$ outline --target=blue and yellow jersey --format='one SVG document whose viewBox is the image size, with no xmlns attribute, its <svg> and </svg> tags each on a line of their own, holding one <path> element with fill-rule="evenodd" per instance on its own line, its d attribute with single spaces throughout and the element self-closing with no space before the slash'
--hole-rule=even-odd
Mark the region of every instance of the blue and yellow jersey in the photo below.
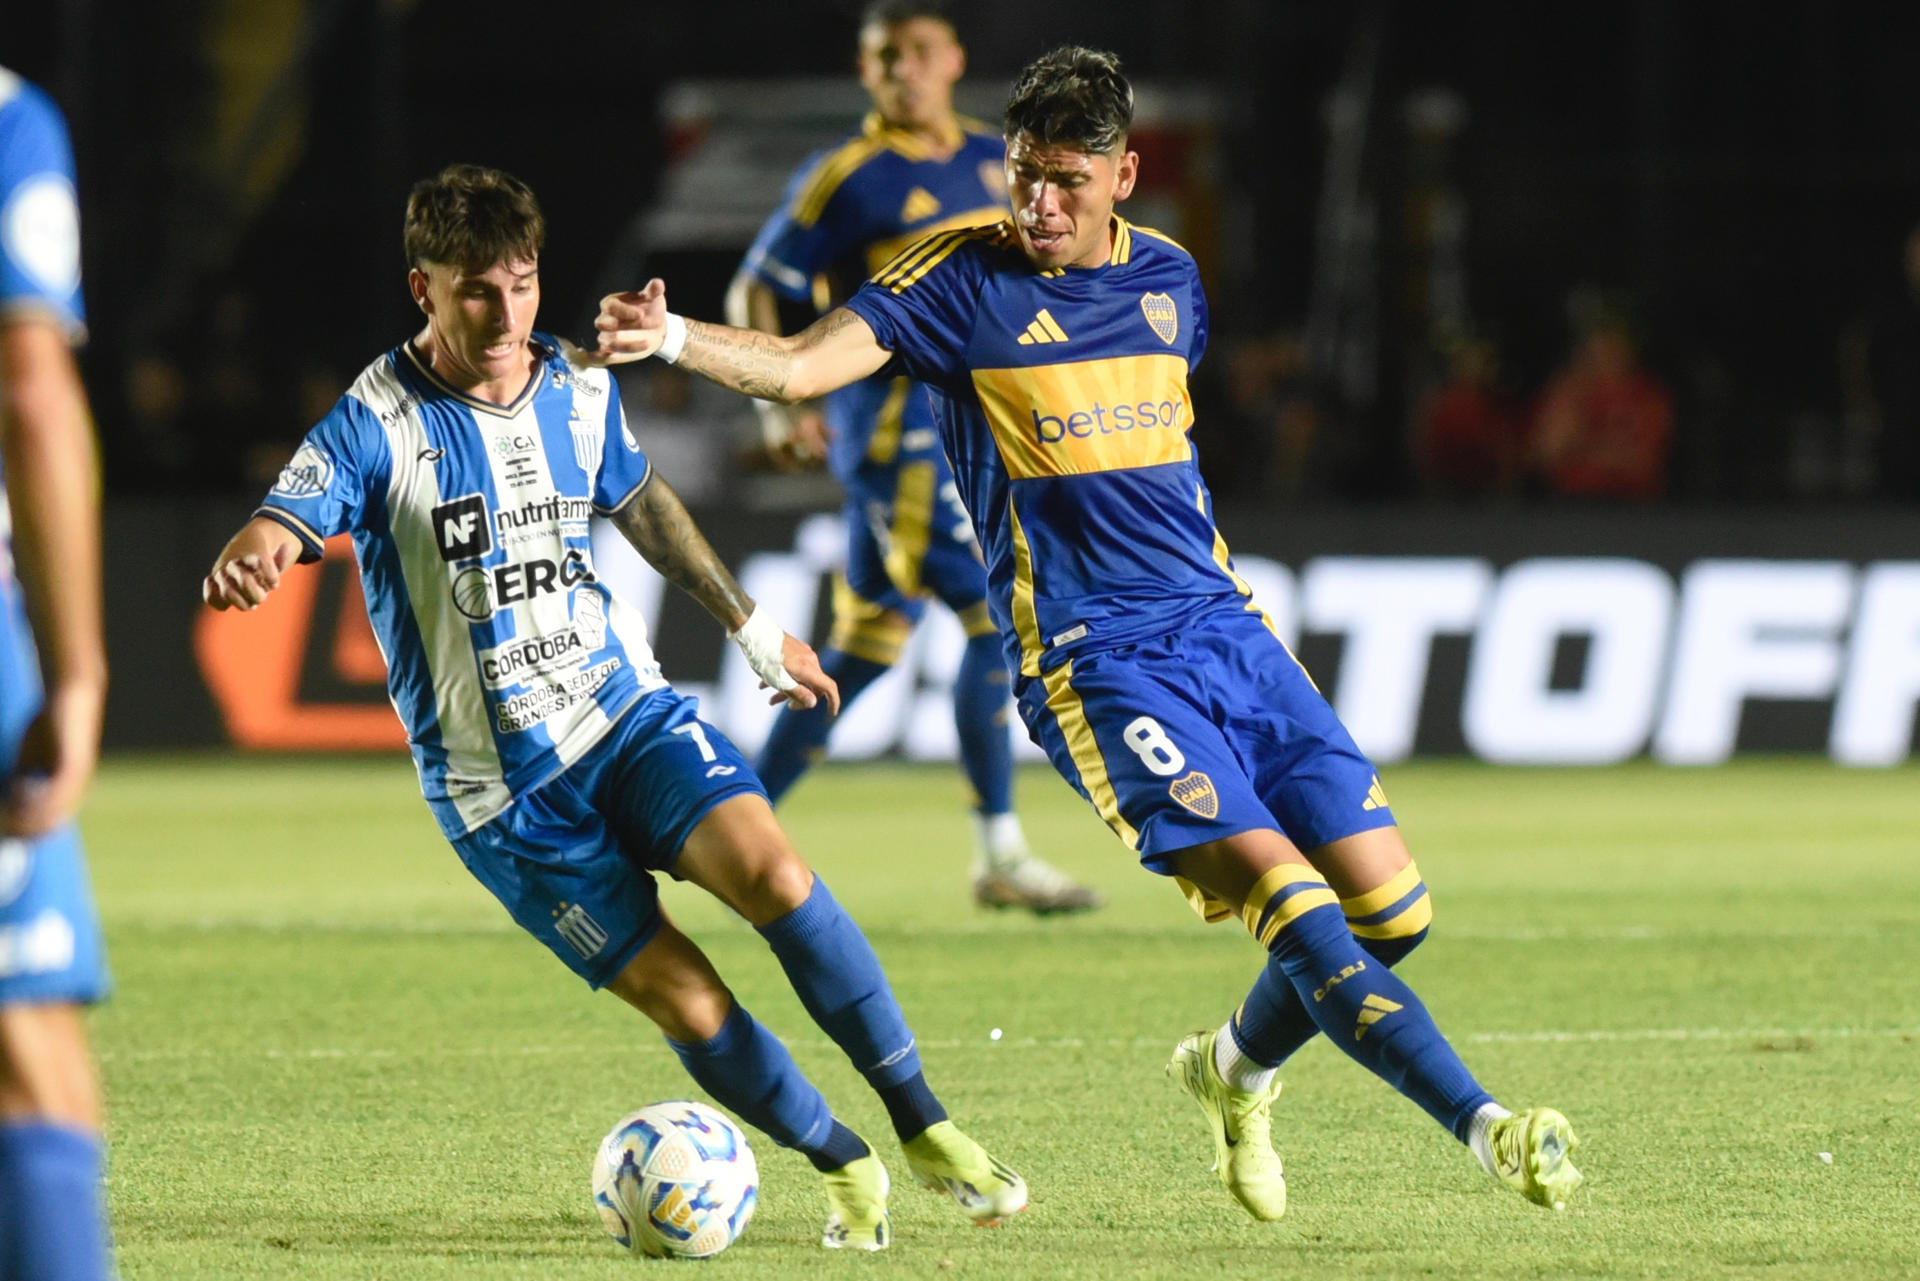
<svg viewBox="0 0 1920 1281">
<path fill-rule="evenodd" d="M 998 132 L 977 121 L 961 119 L 952 155 L 939 159 L 921 137 L 884 126 L 877 115 L 869 117 L 859 135 L 811 160 L 793 179 L 781 208 L 763 225 L 741 268 L 785 299 L 811 304 L 823 314 L 909 245 L 932 232 L 991 223 L 1005 216 L 1004 147 Z M 884 472 L 900 461 L 932 451 L 931 409 L 926 396 L 889 377 L 875 377 L 828 396 L 824 409 L 834 437 L 828 463 L 844 483 L 864 467 Z"/>
<path fill-rule="evenodd" d="M 1187 379 L 1205 351 L 1208 307 L 1190 254 L 1164 235 L 1114 218 L 1110 259 L 1100 267 L 1037 270 L 1024 255 L 1011 222 L 927 237 L 889 264 L 844 305 L 866 320 L 897 366 L 932 389 L 940 434 L 988 566 L 990 606 L 1018 670 L 1032 677 L 1077 653 L 1174 633 L 1200 609 L 1246 605 L 1247 589 L 1231 568 L 1189 435 L 1194 415 Z"/>
</svg>

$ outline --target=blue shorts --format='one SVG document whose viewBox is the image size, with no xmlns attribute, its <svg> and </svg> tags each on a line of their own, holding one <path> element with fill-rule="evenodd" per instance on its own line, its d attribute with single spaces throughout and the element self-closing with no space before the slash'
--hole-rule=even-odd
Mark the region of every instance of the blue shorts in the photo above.
<svg viewBox="0 0 1920 1281">
<path fill-rule="evenodd" d="M 0 1004 L 31 1003 L 89 1003 L 104 999 L 110 985 L 98 921 L 76 826 L 70 823 L 34 839 L 0 839 Z"/>
<path fill-rule="evenodd" d="M 1395 822 L 1369 762 L 1302 668 L 1258 613 L 1228 607 L 1202 615 L 1180 634 L 1145 643 L 1082 654 L 1039 678 L 1022 677 L 1017 684 L 1018 707 L 1033 739 L 1150 870 L 1171 875 L 1168 856 L 1188 847 L 1255 829 L 1277 829 L 1303 851 Z"/>
<path fill-rule="evenodd" d="M 554 780 L 516 799 L 505 813 L 453 843 L 464 864 L 506 907 L 515 920 L 596 989 L 615 977 L 658 930 L 661 920 L 653 872 L 669 871 L 693 828 L 717 803 L 740 794 L 766 795 L 746 759 L 720 731 L 697 717 L 697 701 L 666 687 L 644 694 L 581 759 Z"/>
<path fill-rule="evenodd" d="M 844 513 L 848 531 L 847 582 L 859 600 L 918 619 L 928 596 L 936 597 L 959 615 L 982 606 L 986 596 L 986 572 L 977 550 L 971 525 L 943 458 L 921 458 L 900 463 L 882 476 L 869 476 L 865 471 L 848 482 Z"/>
</svg>

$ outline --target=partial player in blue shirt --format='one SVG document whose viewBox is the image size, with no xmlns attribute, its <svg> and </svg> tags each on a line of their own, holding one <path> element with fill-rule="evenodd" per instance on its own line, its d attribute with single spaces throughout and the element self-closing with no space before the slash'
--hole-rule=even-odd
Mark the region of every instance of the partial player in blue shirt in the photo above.
<svg viewBox="0 0 1920 1281">
<path fill-rule="evenodd" d="M 1207 1116 L 1221 1182 L 1256 1219 L 1283 1215 L 1287 1188 L 1269 1133 L 1279 1065 L 1318 1032 L 1445 1125 L 1500 1180 L 1535 1203 L 1561 1208 L 1580 1183 L 1571 1125 L 1550 1107 L 1510 1114 L 1479 1085 L 1393 966 L 1426 936 L 1433 908 L 1375 773 L 1235 572 L 1194 457 L 1189 375 L 1204 351 L 1209 317 L 1194 261 L 1175 242 L 1114 215 L 1138 179 L 1140 158 L 1126 148 L 1134 96 L 1113 55 L 1068 46 L 1034 61 L 1017 81 L 1005 115 L 1011 216 L 999 225 L 932 235 L 905 250 L 841 307 L 788 339 L 690 321 L 667 312 L 662 283 L 602 300 L 600 358 L 611 361 L 656 353 L 738 391 L 790 401 L 814 397 L 884 369 L 905 371 L 931 388 L 942 437 L 987 563 L 989 599 L 1027 728 L 1058 769 L 1150 871 L 1175 878 L 1207 920 L 1241 919 L 1269 956 L 1250 992 L 1224 1025 L 1181 1040 L 1168 1067 Z"/>
<path fill-rule="evenodd" d="M 6 482 L 0 517 L 0 1281 L 94 1281 L 110 1273 L 101 1182 L 101 1107 L 82 1010 L 105 995 L 109 979 L 74 815 L 96 764 L 107 677 L 102 621 L 97 467 L 90 414 L 70 348 L 84 336 L 73 162 L 61 113 L 42 91 L 0 67 L 0 469 Z"/>
<path fill-rule="evenodd" d="M 821 661 L 849 703 L 895 664 L 931 596 L 955 612 L 968 638 L 953 688 L 953 708 L 962 764 L 974 793 L 976 852 L 971 878 L 975 900 L 991 907 L 1023 907 L 1040 914 L 1084 911 L 1099 905 L 1099 896 L 1032 853 L 1013 807 L 1008 685 L 986 604 L 986 574 L 937 431 L 928 390 L 903 373 L 883 370 L 796 410 L 762 401 L 759 408 L 776 456 L 800 463 L 825 457 L 845 495 L 846 569 L 834 582 L 834 628 Z M 954 113 L 952 95 L 966 58 L 944 6 L 919 0 L 884 0 L 866 10 L 859 36 L 859 74 L 875 108 L 858 135 L 804 165 L 747 253 L 726 303 L 731 323 L 779 334 L 781 299 L 825 313 L 909 245 L 932 233 L 998 221 L 1005 205 L 1004 148 L 997 130 Z M 783 709 L 756 764 L 775 802 L 824 754 L 831 724 L 820 712 Z"/>
<path fill-rule="evenodd" d="M 297 559 L 315 559 L 326 535 L 352 533 L 368 606 L 389 665 L 389 692 L 408 730 L 424 793 L 461 860 L 522 926 L 590 985 L 609 989 L 656 1023 L 690 1075 L 718 1101 L 823 1172 L 830 1213 L 822 1245 L 880 1250 L 891 1242 L 887 1173 L 875 1151 L 837 1119 L 778 1039 L 737 1002 L 702 951 L 666 917 L 655 879 L 663 872 L 705 888 L 757 927 L 804 1005 L 880 1096 L 917 1180 L 949 1192 L 969 1220 L 992 1224 L 1025 1207 L 1026 1185 L 953 1125 L 925 1080 L 914 1040 L 866 937 L 788 843 L 747 760 L 653 664 L 642 619 L 599 585 L 587 532 L 590 515 L 606 516 L 649 562 L 721 621 L 777 701 L 836 709 L 839 695 L 808 646 L 785 633 L 740 588 L 628 431 L 609 376 L 534 329 L 545 224 L 532 192 L 509 174 L 457 165 L 415 186 L 404 223 L 410 292 L 426 318 L 422 332 L 372 364 L 301 446 L 256 514 L 219 555 L 202 592 L 214 608 L 257 608 Z"/>
</svg>

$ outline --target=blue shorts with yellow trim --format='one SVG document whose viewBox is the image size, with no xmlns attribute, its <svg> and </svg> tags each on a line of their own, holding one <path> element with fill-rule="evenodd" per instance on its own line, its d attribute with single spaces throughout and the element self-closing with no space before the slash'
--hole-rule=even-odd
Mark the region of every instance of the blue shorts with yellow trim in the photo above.
<svg viewBox="0 0 1920 1281">
<path fill-rule="evenodd" d="M 0 1004 L 90 1003 L 104 999 L 110 986 L 99 925 L 76 824 L 70 822 L 36 838 L 0 838 Z"/>
<path fill-rule="evenodd" d="M 869 468 L 847 483 L 844 513 L 848 534 L 846 580 L 856 599 L 879 609 L 893 609 L 917 621 L 929 596 L 937 597 L 957 614 L 978 610 L 986 598 L 986 572 L 976 547 L 970 521 L 943 460 L 914 459 L 888 469 L 884 476 L 868 476 Z"/>
<path fill-rule="evenodd" d="M 1255 829 L 1276 828 L 1303 851 L 1394 822 L 1374 770 L 1306 673 L 1257 612 L 1226 608 L 1200 615 L 1182 633 L 1150 642 L 1083 654 L 1038 678 L 1022 677 L 1017 684 L 1018 706 L 1032 738 L 1150 870 L 1170 875 L 1169 855 L 1191 846 Z"/>
<path fill-rule="evenodd" d="M 697 701 L 667 687 L 646 694 L 576 763 L 552 781 L 520 797 L 502 815 L 452 843 L 466 866 L 501 902 L 517 922 L 596 989 L 612 979 L 652 937 L 662 923 L 653 872 L 669 871 L 693 828 L 715 805 L 738 794 L 766 795 L 746 759 L 720 731 L 697 717 Z"/>
</svg>

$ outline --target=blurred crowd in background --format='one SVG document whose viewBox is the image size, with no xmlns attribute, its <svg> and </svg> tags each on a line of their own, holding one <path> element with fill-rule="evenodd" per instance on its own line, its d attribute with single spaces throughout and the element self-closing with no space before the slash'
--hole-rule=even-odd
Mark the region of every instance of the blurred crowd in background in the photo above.
<svg viewBox="0 0 1920 1281">
<path fill-rule="evenodd" d="M 1508 3 L 1328 5 L 1280 0 L 1058 0 L 1042 12 L 1004 0 L 952 6 L 972 56 L 968 83 L 987 115 L 1019 64 L 1067 40 L 1116 49 L 1140 84 L 1189 105 L 1144 133 L 1146 172 L 1173 175 L 1140 221 L 1168 218 L 1202 264 L 1214 306 L 1211 349 L 1196 381 L 1196 437 L 1215 496 L 1227 501 L 1818 502 L 1920 499 L 1920 86 L 1906 57 L 1920 20 L 1885 6 L 1622 3 L 1569 13 Z M 599 292 L 665 274 L 677 311 L 709 317 L 747 239 L 666 243 L 646 232 L 674 199 L 673 173 L 715 137 L 674 112 L 675 85 L 841 79 L 846 123 L 865 107 L 849 72 L 859 3 L 747 3 L 674 7 L 585 0 L 552 17 L 488 0 L 174 0 L 151 7 L 71 0 L 27 19 L 0 60 L 48 87 L 72 119 L 81 176 L 92 343 L 85 355 L 114 495 L 257 491 L 367 360 L 417 326 L 404 289 L 398 224 L 409 183 L 454 159 L 499 165 L 530 181 L 548 209 L 542 327 L 583 338 Z M 717 499 L 744 473 L 766 470 L 746 406 L 669 368 L 626 373 L 629 413 L 665 472 L 695 501 Z M 794 157 L 775 155 L 735 198 L 762 215 Z M 765 475 L 742 491 L 774 505 L 830 496 Z"/>
</svg>

